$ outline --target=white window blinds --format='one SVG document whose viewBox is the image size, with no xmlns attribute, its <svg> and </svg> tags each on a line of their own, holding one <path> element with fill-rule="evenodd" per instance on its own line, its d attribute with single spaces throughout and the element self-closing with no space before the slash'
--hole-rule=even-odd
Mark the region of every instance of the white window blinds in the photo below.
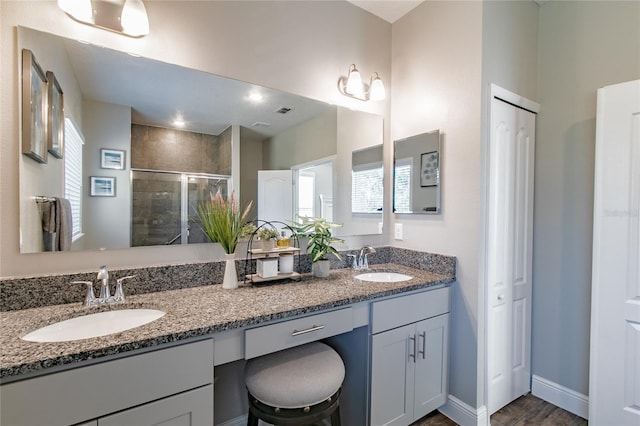
<svg viewBox="0 0 640 426">
<path fill-rule="evenodd" d="M 383 202 L 383 180 L 384 176 L 382 163 L 373 163 L 355 167 L 352 171 L 352 213 L 378 213 L 382 212 Z"/>
<path fill-rule="evenodd" d="M 82 151 L 84 143 L 84 138 L 69 118 L 65 118 L 65 133 L 64 144 L 65 148 L 64 159 L 64 166 L 65 170 L 64 177 L 65 197 L 70 201 L 72 213 L 72 239 L 75 241 L 82 233 L 82 196 L 83 190 L 82 179 Z"/>
</svg>

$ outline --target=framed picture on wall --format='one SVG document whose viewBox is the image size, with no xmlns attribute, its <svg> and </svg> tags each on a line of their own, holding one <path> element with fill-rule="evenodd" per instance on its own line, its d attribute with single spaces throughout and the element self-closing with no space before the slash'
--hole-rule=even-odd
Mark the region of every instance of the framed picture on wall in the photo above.
<svg viewBox="0 0 640 426">
<path fill-rule="evenodd" d="M 101 168 L 106 169 L 114 169 L 123 170 L 125 167 L 125 151 L 120 150 L 106 149 L 101 149 Z"/>
<path fill-rule="evenodd" d="M 421 168 L 420 183 L 421 187 L 431 187 L 439 185 L 439 156 L 438 151 L 433 151 L 421 154 Z"/>
<path fill-rule="evenodd" d="M 48 114 L 47 141 L 48 152 L 57 158 L 63 158 L 64 130 L 64 107 L 63 92 L 53 72 L 47 71 L 46 75 L 48 83 Z"/>
<path fill-rule="evenodd" d="M 116 193 L 116 188 L 115 177 L 110 177 L 90 176 L 90 196 L 99 197 L 115 197 Z"/>
<path fill-rule="evenodd" d="M 41 163 L 47 163 L 47 120 L 48 116 L 47 101 L 47 78 L 30 49 L 23 49 L 22 56 L 22 153 Z"/>
</svg>

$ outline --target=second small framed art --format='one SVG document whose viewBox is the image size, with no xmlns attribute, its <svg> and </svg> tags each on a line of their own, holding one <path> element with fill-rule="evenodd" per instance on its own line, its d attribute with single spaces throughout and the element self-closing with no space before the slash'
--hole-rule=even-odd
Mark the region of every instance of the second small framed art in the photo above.
<svg viewBox="0 0 640 426">
<path fill-rule="evenodd" d="M 121 170 L 125 169 L 125 151 L 120 150 L 106 149 L 100 149 L 101 164 L 101 168 L 106 169 L 116 169 Z"/>
</svg>

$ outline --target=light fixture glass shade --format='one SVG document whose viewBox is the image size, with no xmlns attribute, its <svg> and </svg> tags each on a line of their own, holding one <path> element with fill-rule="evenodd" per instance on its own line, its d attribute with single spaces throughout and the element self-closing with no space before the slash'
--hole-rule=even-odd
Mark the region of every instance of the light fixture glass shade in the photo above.
<svg viewBox="0 0 640 426">
<path fill-rule="evenodd" d="M 356 96 L 363 96 L 363 85 L 362 81 L 361 76 L 355 65 L 352 65 L 350 69 L 345 89 L 346 93 Z"/>
<path fill-rule="evenodd" d="M 71 16 L 75 19 L 87 23 L 94 23 L 93 10 L 91 0 L 58 0 L 58 7 Z"/>
<path fill-rule="evenodd" d="M 149 23 L 146 9 L 142 1 L 143 0 L 126 0 L 124 3 L 121 16 L 121 23 L 123 32 L 134 37 L 146 35 L 149 33 Z"/>
<path fill-rule="evenodd" d="M 373 77 L 370 90 L 369 99 L 373 101 L 379 101 L 385 99 L 386 93 L 384 85 L 380 77 L 375 72 L 375 77 Z"/>
</svg>

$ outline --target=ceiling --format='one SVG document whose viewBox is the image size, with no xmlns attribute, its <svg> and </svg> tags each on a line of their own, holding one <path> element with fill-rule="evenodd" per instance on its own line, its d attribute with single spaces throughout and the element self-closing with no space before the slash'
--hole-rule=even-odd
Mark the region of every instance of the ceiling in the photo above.
<svg viewBox="0 0 640 426">
<path fill-rule="evenodd" d="M 326 103 L 178 66 L 131 55 L 105 48 L 45 34 L 53 40 L 59 40 L 63 43 L 84 98 L 112 104 L 131 106 L 133 123 L 169 128 L 175 127 L 172 121 L 180 117 L 185 123 L 184 130 L 200 133 L 218 135 L 232 123 L 249 128 L 266 137 L 271 137 L 312 118 L 327 110 Z M 259 101 L 249 101 L 251 93 L 259 93 L 263 98 Z"/>
<path fill-rule="evenodd" d="M 394 22 L 423 2 L 422 0 L 346 0 L 351 3 L 391 23 Z"/>
</svg>

